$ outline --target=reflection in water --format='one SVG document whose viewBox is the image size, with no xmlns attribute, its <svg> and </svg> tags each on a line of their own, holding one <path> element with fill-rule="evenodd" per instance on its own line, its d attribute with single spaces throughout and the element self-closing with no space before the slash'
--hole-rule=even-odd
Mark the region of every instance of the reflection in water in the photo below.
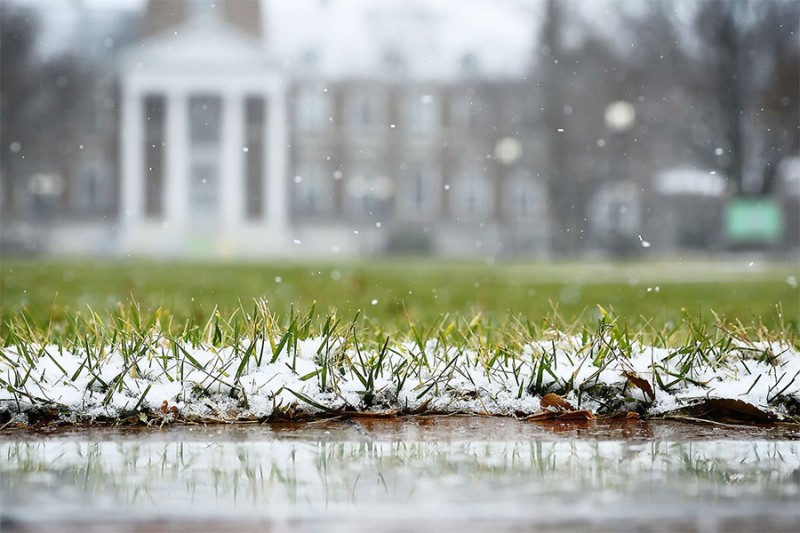
<svg viewBox="0 0 800 533">
<path fill-rule="evenodd" d="M 395 442 L 296 440 L 219 442 L 116 439 L 97 441 L 57 438 L 31 441 L 0 441 L 0 499 L 6 523 L 69 520 L 145 520 L 157 517 L 173 520 L 328 520 L 394 522 L 410 517 L 422 521 L 501 519 L 519 525 L 651 520 L 704 524 L 703 520 L 740 518 L 746 521 L 763 515 L 783 526 L 800 522 L 800 441 L 710 441 L 688 442 L 569 441 Z"/>
</svg>

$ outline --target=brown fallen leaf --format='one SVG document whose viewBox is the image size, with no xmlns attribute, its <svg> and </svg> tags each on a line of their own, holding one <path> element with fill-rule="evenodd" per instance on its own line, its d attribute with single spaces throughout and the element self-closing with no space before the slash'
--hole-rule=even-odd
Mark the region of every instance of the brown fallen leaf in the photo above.
<svg viewBox="0 0 800 533">
<path fill-rule="evenodd" d="M 348 413 L 348 417 L 352 419 L 357 419 L 362 418 L 366 419 L 381 418 L 394 418 L 400 415 L 401 411 L 398 409 L 386 409 L 388 410 L 374 411 L 363 411 Z"/>
<path fill-rule="evenodd" d="M 567 420 L 593 420 L 597 418 L 591 411 L 587 410 L 555 411 L 545 410 L 529 416 L 525 418 L 525 420 L 532 421 Z"/>
<path fill-rule="evenodd" d="M 688 412 L 694 416 L 710 420 L 730 422 L 744 422 L 769 423 L 774 422 L 778 419 L 777 415 L 744 401 L 736 399 L 718 398 L 707 398 L 701 403 L 688 408 Z"/>
<path fill-rule="evenodd" d="M 632 411 L 619 411 L 609 415 L 605 416 L 602 418 L 613 419 L 617 419 L 615 420 L 624 419 L 630 421 L 636 421 L 640 419 L 639 413 Z"/>
<path fill-rule="evenodd" d="M 553 408 L 559 411 L 574 411 L 575 409 L 570 403 L 557 394 L 553 393 L 548 393 L 543 396 L 540 401 L 542 408 Z"/>
<path fill-rule="evenodd" d="M 558 420 L 593 420 L 597 418 L 591 411 L 587 410 L 575 410 L 573 411 L 559 413 L 557 417 Z"/>
<path fill-rule="evenodd" d="M 540 411 L 540 412 L 530 415 L 524 418 L 524 420 L 532 421 L 536 421 L 555 420 L 559 413 L 552 411 Z"/>
<path fill-rule="evenodd" d="M 633 385 L 640 389 L 649 397 L 651 401 L 655 399 L 655 394 L 649 382 L 645 379 L 638 376 L 635 372 L 631 371 L 623 371 L 624 377 Z"/>
</svg>

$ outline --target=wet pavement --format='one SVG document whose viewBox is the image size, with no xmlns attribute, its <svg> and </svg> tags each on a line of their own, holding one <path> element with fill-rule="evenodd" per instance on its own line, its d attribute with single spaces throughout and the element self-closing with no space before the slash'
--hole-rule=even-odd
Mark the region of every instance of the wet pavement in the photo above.
<svg viewBox="0 0 800 533">
<path fill-rule="evenodd" d="M 3 431 L 0 436 L 0 527 L 2 531 L 493 531 L 541 530 L 562 531 L 800 531 L 800 432 L 793 426 L 750 428 L 668 421 L 613 421 L 532 423 L 503 418 L 453 417 L 365 418 L 295 423 L 221 426 L 175 426 L 158 429 L 93 429 L 42 431 Z"/>
</svg>

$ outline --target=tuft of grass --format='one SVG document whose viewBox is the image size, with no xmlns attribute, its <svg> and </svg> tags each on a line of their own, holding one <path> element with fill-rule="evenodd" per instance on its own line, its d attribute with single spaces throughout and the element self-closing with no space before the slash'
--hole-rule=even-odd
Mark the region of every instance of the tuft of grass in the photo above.
<svg viewBox="0 0 800 533">
<path fill-rule="evenodd" d="M 573 395 L 580 409 L 587 405 L 600 412 L 637 411 L 644 414 L 661 397 L 689 387 L 710 390 L 709 369 L 723 376 L 735 370 L 754 377 L 749 389 L 768 384 L 767 405 L 774 407 L 799 404 L 798 398 L 787 396 L 800 380 L 800 372 L 789 372 L 779 363 L 786 350 L 800 348 L 797 334 L 791 328 L 769 329 L 763 324 L 748 326 L 713 315 L 713 322 L 686 313 L 680 322 L 658 328 L 650 322 L 636 326 L 602 306 L 595 322 L 567 321 L 555 310 L 535 323 L 526 315 L 508 313 L 502 320 L 480 312 L 471 315 L 443 314 L 424 327 L 408 319 L 404 325 L 387 325 L 356 312 L 350 321 L 341 321 L 337 311 L 321 312 L 313 304 L 303 312 L 291 308 L 287 314 L 274 313 L 266 300 L 257 300 L 246 306 L 241 303 L 227 314 L 217 308 L 202 325 L 193 317 L 179 321 L 172 312 L 160 307 L 150 311 L 135 301 L 106 311 L 62 312 L 63 320 L 38 326 L 24 311 L 5 318 L 0 339 L 0 385 L 11 399 L 0 405 L 0 414 L 61 405 L 46 393 L 53 384 L 85 383 L 84 399 L 100 395 L 103 408 L 116 405 L 118 395 L 133 399 L 125 409 L 160 417 L 147 398 L 156 383 L 181 383 L 183 391 L 169 400 L 209 404 L 216 418 L 250 416 L 249 375 L 268 366 L 284 369 L 296 380 L 271 392 L 272 416 L 294 416 L 304 413 L 336 414 L 349 411 L 458 411 L 468 400 L 480 401 L 482 412 L 493 412 L 487 403 L 496 402 L 499 394 L 519 400 L 548 394 Z M 48 376 L 40 370 L 51 363 L 62 375 Z M 642 350 L 650 350 L 651 358 L 645 370 L 640 362 Z M 613 384 L 600 378 L 614 368 L 618 378 Z M 300 404 L 288 404 L 283 390 Z M 755 367 L 770 369 L 767 373 L 751 373 Z M 316 395 L 298 387 L 314 387 Z M 314 353 L 303 353 L 313 345 Z"/>
</svg>

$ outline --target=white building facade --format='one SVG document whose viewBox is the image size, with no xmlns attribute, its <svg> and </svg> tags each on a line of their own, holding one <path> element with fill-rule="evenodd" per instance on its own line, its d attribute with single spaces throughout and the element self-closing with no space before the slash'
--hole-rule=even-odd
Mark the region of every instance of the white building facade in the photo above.
<svg viewBox="0 0 800 533">
<path fill-rule="evenodd" d="M 404 15 L 411 21 L 425 21 L 426 55 L 420 55 L 417 35 L 412 32 L 376 32 L 375 15 L 383 6 L 360 12 L 361 20 L 351 21 L 346 3 L 307 3 L 318 18 L 315 32 L 292 39 L 284 26 L 288 12 L 267 18 L 265 8 L 288 10 L 287 6 L 255 0 L 151 0 L 136 22 L 141 26 L 116 59 L 117 92 L 108 89 L 109 126 L 92 133 L 107 143 L 86 142 L 83 160 L 104 163 L 109 171 L 97 175 L 109 199 L 107 208 L 78 216 L 36 217 L 50 210 L 50 189 L 40 186 L 41 208 L 17 224 L 36 237 L 36 245 L 24 252 L 87 256 L 221 258 L 259 258 L 344 256 L 406 253 L 489 258 L 504 255 L 542 255 L 549 249 L 550 224 L 541 145 L 531 133 L 535 122 L 529 81 L 476 67 L 475 55 L 456 44 L 445 46 L 444 19 L 421 7 Z M 393 28 L 394 15 L 383 15 L 384 24 Z M 21 230 L 23 242 L 34 242 Z"/>
<path fill-rule="evenodd" d="M 394 251 L 469 256 L 544 252 L 549 234 L 545 188 L 531 168 L 535 150 L 525 145 L 510 110 L 526 97 L 526 87 L 479 78 L 427 80 L 409 72 L 391 74 L 398 64 L 396 53 L 379 56 L 374 76 L 346 73 L 340 79 L 326 74 L 326 62 L 276 60 L 262 35 L 249 32 L 222 16 L 223 11 L 191 2 L 183 6 L 196 6 L 126 51 L 120 62 L 119 216 L 113 240 L 117 254 L 192 257 L 272 257 L 374 254 Z M 507 142 L 511 135 L 523 151 L 512 158 L 495 157 L 499 141 Z M 175 14 L 156 2 L 152 14 Z M 328 49 L 305 55 L 315 58 Z"/>
<path fill-rule="evenodd" d="M 175 29 L 142 42 L 140 46 L 128 51 L 121 64 L 120 194 L 119 245 L 126 253 L 169 255 L 280 255 L 290 244 L 288 229 L 286 81 L 279 68 L 272 63 L 259 40 L 208 13 L 193 17 Z"/>
</svg>

